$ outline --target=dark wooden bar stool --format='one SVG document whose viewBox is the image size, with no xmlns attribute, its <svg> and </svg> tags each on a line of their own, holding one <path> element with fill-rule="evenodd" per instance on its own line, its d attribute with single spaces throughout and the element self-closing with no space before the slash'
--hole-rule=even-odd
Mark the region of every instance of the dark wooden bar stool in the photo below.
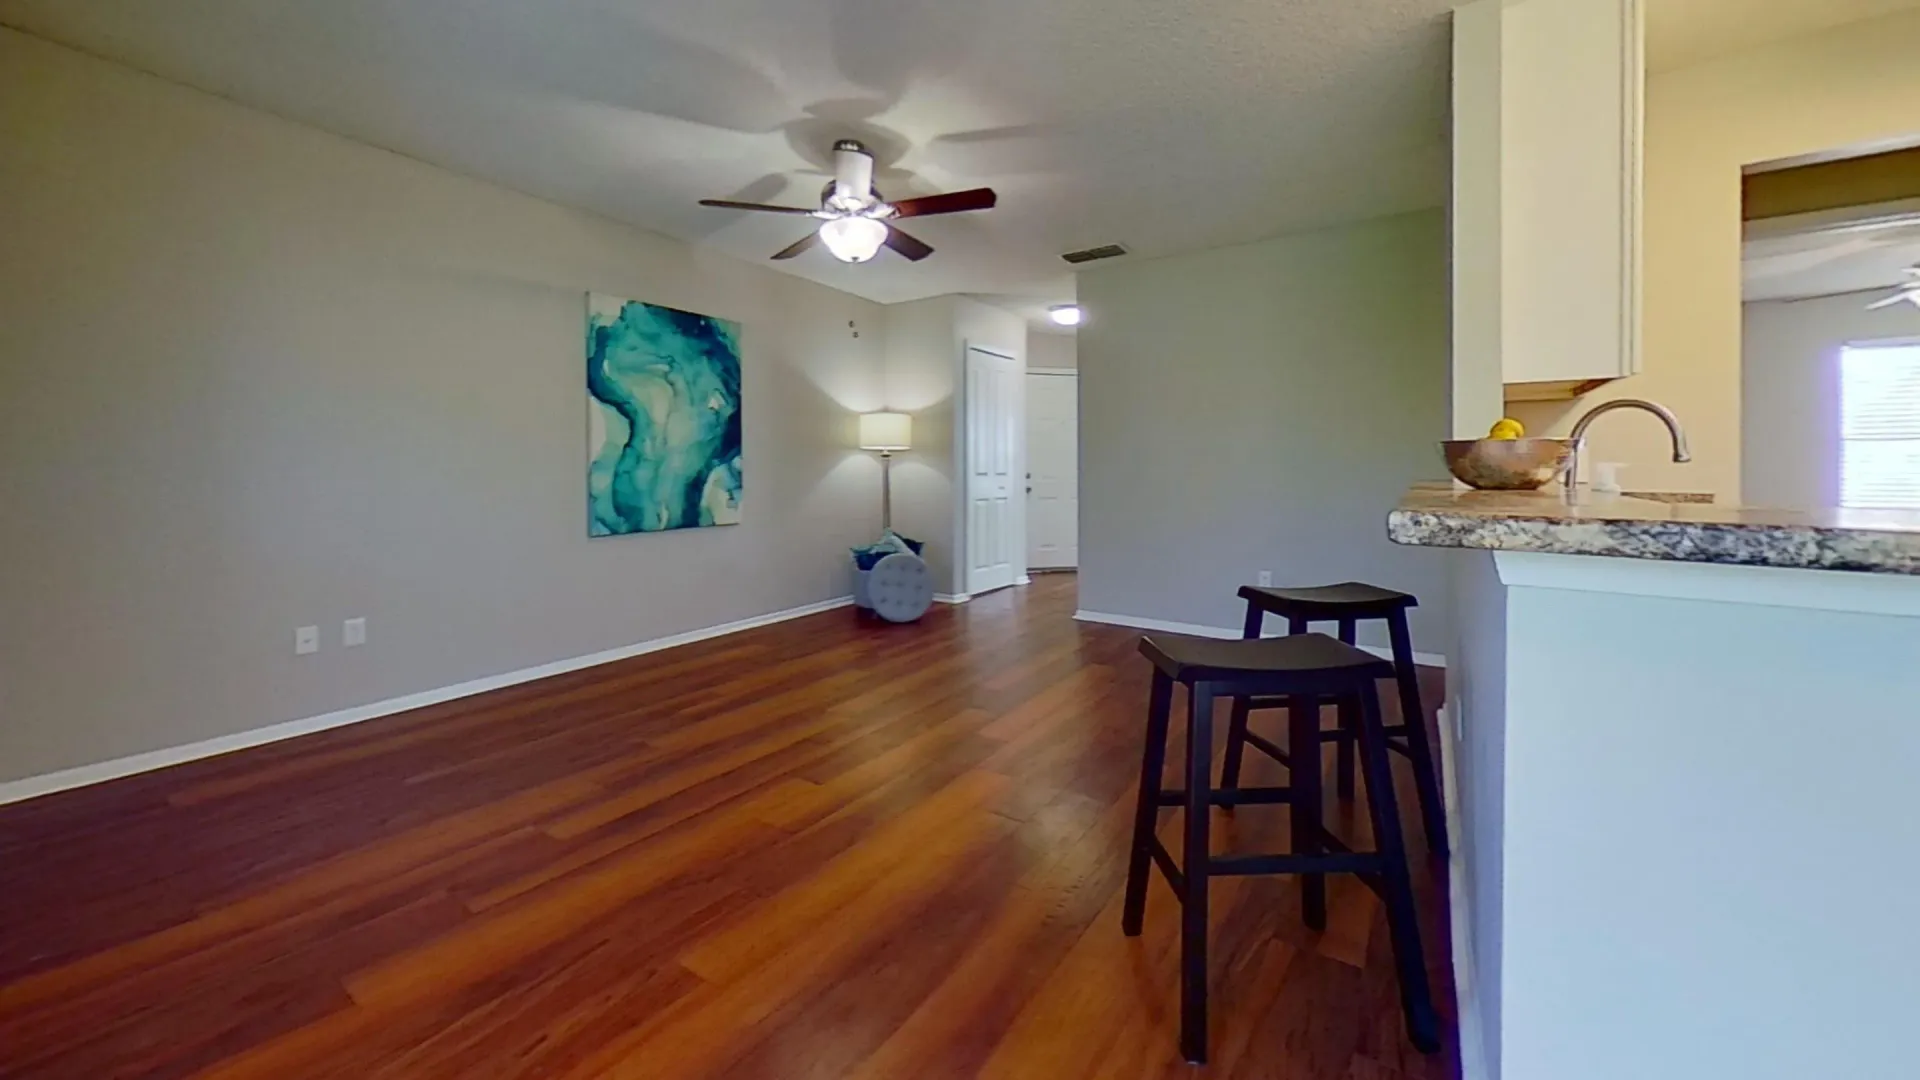
<svg viewBox="0 0 1920 1080">
<path fill-rule="evenodd" d="M 1248 602 L 1242 638 L 1260 638 L 1267 613 L 1288 619 L 1290 635 L 1306 634 L 1313 622 L 1338 622 L 1340 641 L 1353 645 L 1359 619 L 1386 620 L 1393 655 L 1392 670 L 1398 689 L 1402 723 L 1385 727 L 1389 748 L 1408 757 L 1413 765 L 1428 850 L 1442 856 L 1448 851 L 1445 809 L 1418 685 L 1417 666 L 1409 634 L 1406 610 L 1419 604 L 1414 596 L 1370 585 L 1352 582 L 1338 585 L 1296 588 L 1242 587 L 1238 595 Z M 1235 787 L 1247 744 L 1284 760 L 1273 744 L 1248 731 L 1248 716 L 1251 711 L 1288 706 L 1286 699 L 1243 697 L 1234 700 L 1220 787 Z M 1338 729 L 1325 732 L 1321 739 L 1337 743 L 1337 790 L 1340 798 L 1351 800 L 1354 790 L 1356 732 L 1350 715 L 1343 714 Z"/>
<path fill-rule="evenodd" d="M 1438 1024 L 1428 984 L 1376 683 L 1392 671 L 1390 663 L 1322 634 L 1305 634 L 1281 638 L 1225 641 L 1159 636 L 1142 639 L 1140 650 L 1155 665 L 1123 914 L 1123 932 L 1136 937 L 1142 929 L 1150 863 L 1162 870 L 1182 903 L 1180 1047 L 1187 1061 L 1203 1063 L 1207 1053 L 1207 965 L 1208 881 L 1213 875 L 1301 874 L 1304 918 L 1310 929 L 1323 930 L 1327 919 L 1325 873 L 1356 873 L 1380 896 L 1386 909 L 1409 1036 L 1418 1049 L 1431 1054 L 1439 1048 Z M 1321 743 L 1318 701 L 1330 697 L 1352 711 L 1359 734 L 1357 750 L 1365 771 L 1376 851 L 1357 853 L 1323 827 L 1319 767 L 1291 768 L 1289 787 L 1211 787 L 1212 717 L 1215 698 L 1280 695 L 1292 701 L 1290 735 L 1294 747 L 1307 747 L 1316 767 Z M 1211 807 L 1258 803 L 1290 805 L 1293 851 L 1283 854 L 1213 856 L 1210 849 Z M 1189 688 L 1185 788 L 1161 788 L 1173 683 Z M 1183 856 L 1178 864 L 1156 835 L 1157 813 L 1165 805 L 1185 808 Z"/>
</svg>

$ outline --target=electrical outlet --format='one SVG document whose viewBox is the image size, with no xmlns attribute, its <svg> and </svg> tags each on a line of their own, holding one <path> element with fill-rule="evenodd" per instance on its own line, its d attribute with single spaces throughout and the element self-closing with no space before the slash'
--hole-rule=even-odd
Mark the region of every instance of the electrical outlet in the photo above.
<svg viewBox="0 0 1920 1080">
<path fill-rule="evenodd" d="M 1261 587 L 1270 587 L 1273 583 L 1273 573 L 1269 570 L 1260 570 L 1257 575 L 1257 585 Z"/>
<path fill-rule="evenodd" d="M 343 647 L 354 647 L 364 645 L 367 639 L 367 621 L 363 616 L 345 620 L 343 624 Z"/>
<path fill-rule="evenodd" d="M 320 647 L 319 630 L 318 626 L 303 626 L 296 629 L 295 640 L 295 647 L 296 655 L 305 655 L 317 653 Z"/>
</svg>

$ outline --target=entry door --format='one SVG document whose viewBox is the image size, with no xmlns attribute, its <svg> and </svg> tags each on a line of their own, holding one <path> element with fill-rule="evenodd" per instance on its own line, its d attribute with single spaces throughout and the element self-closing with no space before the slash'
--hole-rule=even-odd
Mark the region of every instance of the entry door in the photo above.
<svg viewBox="0 0 1920 1080">
<path fill-rule="evenodd" d="M 1019 439 L 1021 427 L 1021 372 L 1016 360 L 975 348 L 967 349 L 966 411 L 967 415 L 967 592 L 976 594 L 1012 585 L 1017 577 L 1016 563 L 1025 532 L 1020 517 L 1024 483 L 1019 468 Z"/>
<path fill-rule="evenodd" d="M 1030 569 L 1077 568 L 1077 376 L 1069 373 L 1029 373 L 1027 377 L 1027 467 L 1028 471 L 1027 564 Z"/>
</svg>

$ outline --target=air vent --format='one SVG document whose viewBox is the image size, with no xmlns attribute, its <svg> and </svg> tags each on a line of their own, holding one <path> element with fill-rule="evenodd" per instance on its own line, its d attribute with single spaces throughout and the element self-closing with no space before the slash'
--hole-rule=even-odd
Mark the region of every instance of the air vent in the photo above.
<svg viewBox="0 0 1920 1080">
<path fill-rule="evenodd" d="M 1072 264 L 1079 264 L 1104 259 L 1116 257 L 1127 254 L 1127 249 L 1117 244 L 1110 244 L 1062 254 L 1062 258 Z"/>
</svg>

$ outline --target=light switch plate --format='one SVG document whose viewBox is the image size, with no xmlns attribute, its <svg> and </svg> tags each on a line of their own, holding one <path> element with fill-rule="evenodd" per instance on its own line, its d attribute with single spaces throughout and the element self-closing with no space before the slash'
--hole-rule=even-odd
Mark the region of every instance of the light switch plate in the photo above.
<svg viewBox="0 0 1920 1080">
<path fill-rule="evenodd" d="M 363 616 L 345 620 L 343 624 L 343 646 L 348 647 L 354 647 L 364 645 L 367 639 L 367 621 Z"/>
<path fill-rule="evenodd" d="M 315 626 L 304 626 L 296 628 L 295 641 L 295 647 L 296 655 L 305 655 L 317 653 L 320 647 L 319 636 L 319 628 Z"/>
<path fill-rule="evenodd" d="M 1263 570 L 1258 572 L 1257 577 L 1257 585 L 1261 587 L 1271 587 L 1273 583 L 1273 573 L 1269 570 Z"/>
</svg>

